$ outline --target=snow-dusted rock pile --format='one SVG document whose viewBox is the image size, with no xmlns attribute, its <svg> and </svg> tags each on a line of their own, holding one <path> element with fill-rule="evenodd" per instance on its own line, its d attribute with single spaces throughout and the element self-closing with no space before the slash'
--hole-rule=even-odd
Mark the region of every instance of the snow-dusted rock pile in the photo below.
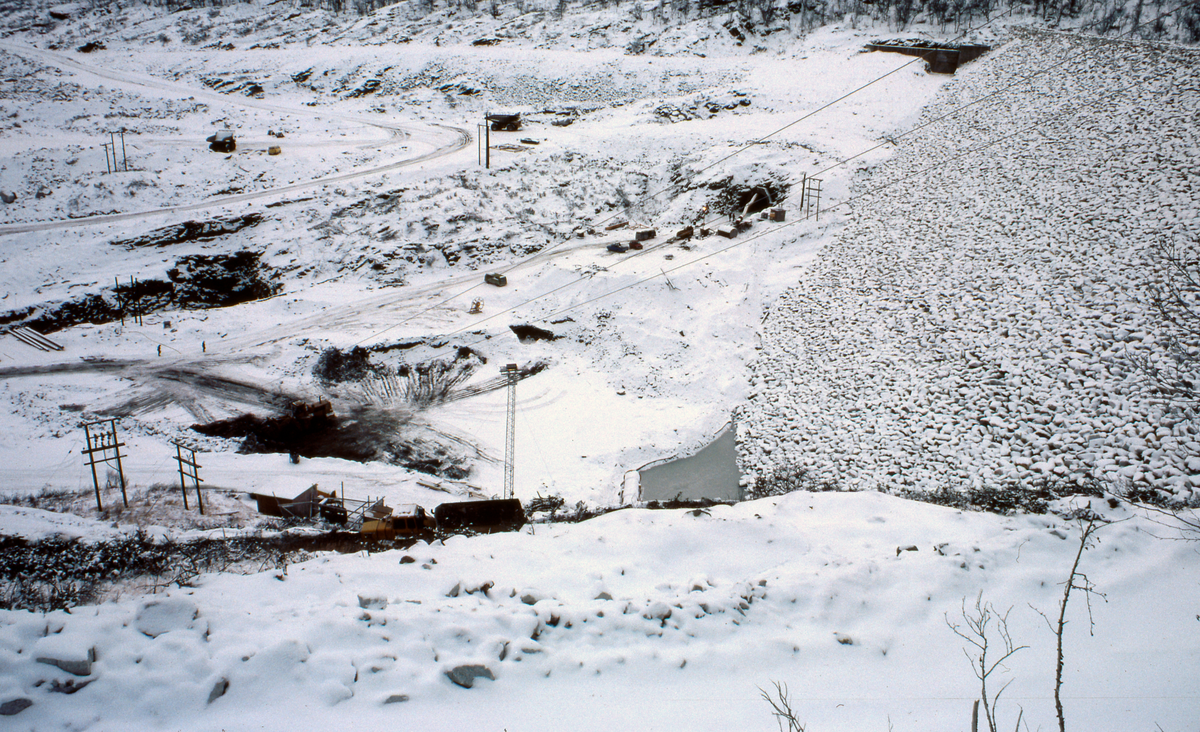
<svg viewBox="0 0 1200 732">
<path fill-rule="evenodd" d="M 739 427 L 740 453 L 748 475 L 765 475 L 789 465 L 835 479 L 843 488 L 887 490 L 1086 479 L 1090 476 L 1194 499 L 1200 492 L 1200 423 L 1194 406 L 1170 404 L 1156 397 L 1137 361 L 1161 359 L 1168 334 L 1148 303 L 1147 283 L 1163 274 L 1146 253 L 1153 241 L 1196 242 L 1200 233 L 1200 182 L 1194 164 L 1200 141 L 1200 53 L 1190 49 L 1089 39 L 1064 34 L 1019 33 L 1014 40 L 959 73 L 926 120 L 1019 81 L 1020 77 L 1046 67 L 1049 72 L 900 141 L 895 156 L 860 182 L 843 235 L 826 247 L 803 281 L 770 307 L 763 328 L 763 344 Z M 872 194 L 879 187 L 997 139 L 993 146 Z"/>
<path fill-rule="evenodd" d="M 646 194 L 651 179 L 644 173 L 631 169 L 621 160 L 574 153 L 544 155 L 533 160 L 517 160 L 488 172 L 472 170 L 426 181 L 420 188 L 394 190 L 362 198 L 331 213 L 329 219 L 311 227 L 330 242 L 340 266 L 360 267 L 370 260 L 372 276 L 384 281 L 405 282 L 415 269 L 438 266 L 478 267 L 512 256 L 525 256 L 570 237 L 574 227 L 609 218 Z M 571 187 L 556 184 L 583 169 L 590 175 Z M 357 238 L 365 231 L 371 234 L 368 243 Z"/>
<path fill-rule="evenodd" d="M 720 113 L 724 110 L 736 110 L 740 107 L 749 107 L 753 101 L 743 92 L 736 90 L 718 97 L 707 96 L 695 97 L 680 105 L 668 104 L 662 104 L 654 109 L 654 115 L 670 122 L 677 122 L 695 119 L 707 119 Z"/>
</svg>

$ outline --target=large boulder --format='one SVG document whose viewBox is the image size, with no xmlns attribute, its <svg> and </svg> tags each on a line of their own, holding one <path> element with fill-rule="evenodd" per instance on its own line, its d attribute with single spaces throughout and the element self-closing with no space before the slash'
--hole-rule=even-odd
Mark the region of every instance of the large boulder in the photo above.
<svg viewBox="0 0 1200 732">
<path fill-rule="evenodd" d="M 464 688 L 472 688 L 476 678 L 486 678 L 490 680 L 495 680 L 495 676 L 491 670 L 485 666 L 477 664 L 470 665 L 462 665 L 445 672 L 449 679 L 454 683 Z"/>
</svg>

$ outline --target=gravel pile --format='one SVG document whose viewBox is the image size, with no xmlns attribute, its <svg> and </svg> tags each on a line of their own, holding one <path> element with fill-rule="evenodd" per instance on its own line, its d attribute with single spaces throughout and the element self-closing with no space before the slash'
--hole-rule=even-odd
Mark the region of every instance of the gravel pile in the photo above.
<svg viewBox="0 0 1200 732">
<path fill-rule="evenodd" d="M 1163 398 L 1143 366 L 1163 363 L 1172 330 L 1149 304 L 1148 285 L 1165 275 L 1146 247 L 1159 241 L 1195 248 L 1200 240 L 1200 176 L 1195 168 L 1200 142 L 1200 53 L 1192 49 L 1028 31 L 959 72 L 925 120 L 998 90 L 1045 66 L 1053 70 L 950 119 L 900 140 L 895 156 L 859 181 L 847 226 L 797 285 L 769 308 L 762 328 L 763 346 L 753 372 L 749 400 L 739 416 L 740 456 L 750 477 L 803 468 L 848 489 L 923 490 L 1035 482 L 1078 483 L 1097 477 L 1125 487 L 1193 500 L 1200 497 L 1200 426 L 1196 405 Z M 951 159 L 964 150 L 1001 138 L 1000 143 L 870 195 L 873 189 Z"/>
</svg>

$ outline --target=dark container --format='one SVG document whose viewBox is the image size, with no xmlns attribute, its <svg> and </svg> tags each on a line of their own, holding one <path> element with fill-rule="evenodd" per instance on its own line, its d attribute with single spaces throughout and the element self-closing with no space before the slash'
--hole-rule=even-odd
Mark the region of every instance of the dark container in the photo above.
<svg viewBox="0 0 1200 732">
<path fill-rule="evenodd" d="M 439 505 L 434 513 L 438 529 L 444 531 L 467 529 L 481 532 L 502 531 L 515 531 L 526 523 L 526 516 L 519 499 L 499 499 L 492 500 L 446 503 Z"/>
</svg>

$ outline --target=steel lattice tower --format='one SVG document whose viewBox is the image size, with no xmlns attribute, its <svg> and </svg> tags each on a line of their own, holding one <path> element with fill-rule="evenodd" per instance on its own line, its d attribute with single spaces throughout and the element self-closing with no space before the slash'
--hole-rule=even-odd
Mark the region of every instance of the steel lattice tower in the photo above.
<svg viewBox="0 0 1200 732">
<path fill-rule="evenodd" d="M 507 411 L 504 490 L 503 498 L 508 499 L 513 498 L 514 486 L 515 434 L 516 386 L 519 379 L 519 372 L 516 364 L 507 364 L 500 372 L 507 376 Z"/>
</svg>

